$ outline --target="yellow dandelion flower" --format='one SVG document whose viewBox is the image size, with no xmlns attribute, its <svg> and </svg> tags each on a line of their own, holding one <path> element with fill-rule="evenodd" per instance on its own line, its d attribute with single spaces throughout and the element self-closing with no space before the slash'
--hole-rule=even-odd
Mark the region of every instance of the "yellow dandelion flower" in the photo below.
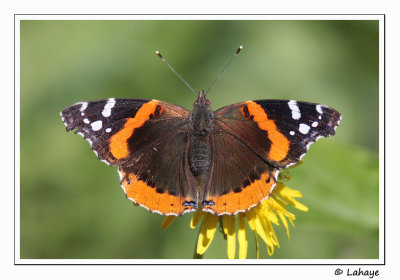
<svg viewBox="0 0 400 280">
<path fill-rule="evenodd" d="M 219 222 L 221 223 L 223 231 L 227 241 L 227 255 L 230 260 L 236 257 L 236 246 L 238 243 L 238 259 L 244 259 L 247 257 L 248 245 L 248 239 L 246 227 L 246 219 L 249 227 L 254 233 L 256 242 L 256 257 L 259 258 L 259 236 L 266 245 L 269 256 L 274 253 L 274 248 L 280 246 L 273 225 L 279 226 L 281 222 L 286 231 L 287 236 L 289 239 L 289 228 L 288 219 L 292 227 L 294 226 L 295 215 L 287 210 L 287 206 L 290 205 L 301 211 L 308 211 L 307 207 L 295 199 L 303 196 L 299 191 L 290 188 L 281 182 L 278 182 L 273 191 L 270 197 L 266 199 L 256 206 L 244 213 L 240 213 L 236 215 L 225 215 L 219 216 L 207 212 L 203 212 L 200 208 L 195 212 L 191 220 L 190 226 L 193 230 L 202 221 L 200 228 L 195 251 L 195 257 L 201 257 L 209 247 L 214 237 Z M 176 216 L 168 216 L 163 219 L 162 227 L 167 228 L 175 220 Z M 236 232 L 236 222 L 238 219 L 238 228 Z"/>
</svg>

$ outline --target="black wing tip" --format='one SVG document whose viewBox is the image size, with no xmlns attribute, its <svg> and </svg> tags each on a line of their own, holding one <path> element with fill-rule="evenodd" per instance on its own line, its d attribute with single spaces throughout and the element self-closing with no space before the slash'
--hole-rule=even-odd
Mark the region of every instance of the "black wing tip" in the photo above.
<svg viewBox="0 0 400 280">
<path fill-rule="evenodd" d="M 60 116 L 63 123 L 65 127 L 68 132 L 72 130 L 71 125 L 71 121 L 70 123 L 69 119 L 65 113 L 65 110 L 64 110 L 60 112 Z"/>
<path fill-rule="evenodd" d="M 327 137 L 335 135 L 336 130 L 340 123 L 342 119 L 342 115 L 335 109 L 331 107 L 325 105 L 319 104 L 315 104 L 317 112 L 319 113 L 318 118 L 320 120 L 323 118 L 325 123 L 323 131 L 326 133 L 319 136 L 323 137 Z"/>
<path fill-rule="evenodd" d="M 339 126 L 342 119 L 342 115 L 336 110 L 332 108 L 328 107 L 328 108 L 331 112 L 330 113 L 328 125 L 333 129 L 333 134 L 330 134 L 333 136 L 335 133 L 338 126 Z"/>
<path fill-rule="evenodd" d="M 84 111 L 88 105 L 88 102 L 79 102 L 74 104 L 63 109 L 60 113 L 61 118 L 68 132 L 72 131 L 77 128 L 79 124 L 83 118 L 84 115 Z"/>
<path fill-rule="evenodd" d="M 66 129 L 66 131 L 70 132 L 71 131 L 76 128 L 76 125 L 74 123 L 74 118 L 72 118 L 70 114 L 66 114 L 64 109 L 64 111 L 60 112 L 61 119 Z"/>
</svg>

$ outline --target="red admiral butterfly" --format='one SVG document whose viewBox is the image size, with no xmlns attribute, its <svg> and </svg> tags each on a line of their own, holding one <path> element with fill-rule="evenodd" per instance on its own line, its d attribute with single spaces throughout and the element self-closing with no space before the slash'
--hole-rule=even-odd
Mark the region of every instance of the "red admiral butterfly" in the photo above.
<svg viewBox="0 0 400 280">
<path fill-rule="evenodd" d="M 261 100 L 249 101 L 227 106 L 213 112 L 205 91 L 200 90 L 192 111 L 172 104 L 156 100 L 132 99 L 111 99 L 77 103 L 63 110 L 61 116 L 68 132 L 73 130 L 87 140 L 98 158 L 109 165 L 117 165 L 120 177 L 120 182 L 127 198 L 151 211 L 166 215 L 177 215 L 196 210 L 199 206 L 203 210 L 219 215 L 227 214 L 231 215 L 247 211 L 269 197 L 276 183 L 279 171 L 298 162 L 305 154 L 311 144 L 321 137 L 333 136 L 342 116 L 334 109 L 320 104 L 288 100 Z"/>
</svg>

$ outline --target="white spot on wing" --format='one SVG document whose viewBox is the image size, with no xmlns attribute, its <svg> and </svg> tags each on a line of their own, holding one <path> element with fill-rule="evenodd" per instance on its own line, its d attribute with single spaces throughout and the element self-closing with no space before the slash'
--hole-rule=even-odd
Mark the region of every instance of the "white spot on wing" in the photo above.
<svg viewBox="0 0 400 280">
<path fill-rule="evenodd" d="M 92 123 L 91 122 L 91 126 L 93 130 L 93 131 L 97 131 L 101 129 L 102 127 L 102 122 L 103 121 L 100 120 L 96 121 Z"/>
<path fill-rule="evenodd" d="M 62 113 L 61 111 L 60 114 L 63 124 L 64 122 L 65 127 L 67 127 L 67 123 L 66 123 Z"/>
<path fill-rule="evenodd" d="M 299 131 L 303 134 L 307 134 L 309 132 L 310 128 L 311 127 L 305 124 L 301 123 L 299 126 Z"/>
<path fill-rule="evenodd" d="M 91 122 L 86 118 L 84 120 L 83 118 L 83 122 L 86 124 L 89 124 Z"/>
<path fill-rule="evenodd" d="M 107 102 L 103 109 L 102 114 L 104 117 L 109 117 L 111 114 L 111 110 L 114 106 L 116 102 L 114 98 L 109 98 Z"/>
<path fill-rule="evenodd" d="M 322 107 L 323 106 L 319 104 L 317 105 L 316 106 L 316 111 L 321 114 L 323 114 Z"/>
<path fill-rule="evenodd" d="M 314 121 L 312 124 L 312 127 L 317 127 L 318 126 L 318 122 Z"/>
<path fill-rule="evenodd" d="M 341 114 L 340 117 L 338 121 L 337 120 L 337 124 L 334 128 L 335 132 L 336 130 L 336 129 L 339 125 L 342 119 L 342 118 Z"/>
<path fill-rule="evenodd" d="M 111 128 L 107 128 L 105 131 L 108 133 L 110 133 L 112 129 Z"/>
<path fill-rule="evenodd" d="M 81 106 L 79 110 L 82 112 L 87 108 L 88 104 L 88 102 L 81 102 Z"/>
<path fill-rule="evenodd" d="M 292 100 L 291 99 L 288 103 L 288 105 L 290 109 L 292 114 L 292 118 L 296 120 L 299 120 L 301 117 L 300 109 L 299 108 L 296 101 Z"/>
<path fill-rule="evenodd" d="M 295 135 L 295 132 L 294 131 L 290 131 L 290 135 L 293 135 L 291 136 Z"/>
</svg>

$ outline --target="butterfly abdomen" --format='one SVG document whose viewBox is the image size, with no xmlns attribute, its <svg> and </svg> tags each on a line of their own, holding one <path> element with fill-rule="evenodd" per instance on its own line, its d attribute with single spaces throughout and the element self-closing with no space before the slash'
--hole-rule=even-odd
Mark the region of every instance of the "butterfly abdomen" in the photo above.
<svg viewBox="0 0 400 280">
<path fill-rule="evenodd" d="M 192 136 L 191 142 L 189 148 L 189 162 L 191 171 L 194 176 L 198 177 L 205 173 L 209 170 L 211 162 L 212 151 L 209 142 L 209 136 L 204 137 Z"/>
</svg>

